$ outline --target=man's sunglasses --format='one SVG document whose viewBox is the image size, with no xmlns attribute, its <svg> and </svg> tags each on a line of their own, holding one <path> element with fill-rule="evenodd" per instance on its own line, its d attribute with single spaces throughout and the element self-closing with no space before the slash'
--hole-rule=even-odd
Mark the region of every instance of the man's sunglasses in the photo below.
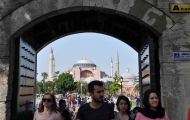
<svg viewBox="0 0 190 120">
<path fill-rule="evenodd" d="M 47 102 L 51 102 L 51 99 L 49 99 L 43 98 L 42 100 L 44 103 L 47 99 Z"/>
</svg>

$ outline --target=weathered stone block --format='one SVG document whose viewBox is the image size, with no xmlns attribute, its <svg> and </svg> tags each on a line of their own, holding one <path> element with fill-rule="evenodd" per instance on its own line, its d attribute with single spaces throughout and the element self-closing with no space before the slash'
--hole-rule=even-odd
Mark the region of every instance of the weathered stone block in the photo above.
<svg viewBox="0 0 190 120">
<path fill-rule="evenodd" d="M 2 19 L 7 13 L 11 11 L 10 8 L 10 2 L 7 0 L 1 0 L 0 3 L 0 19 Z"/>
<path fill-rule="evenodd" d="M 165 62 L 174 62 L 173 59 L 173 51 L 172 47 L 162 47 L 164 48 L 159 48 L 159 60 L 161 60 L 160 63 Z"/>
<path fill-rule="evenodd" d="M 37 0 L 39 7 L 43 9 L 43 13 L 45 13 L 43 14 L 55 11 L 57 9 L 55 3 L 55 1 L 53 0 Z"/>
<path fill-rule="evenodd" d="M 6 101 L 6 98 L 8 93 L 8 85 L 7 84 L 5 84 L 2 81 L 0 77 L 0 90 L 1 92 L 0 92 L 0 101 Z M 0 74 L 2 74 L 2 72 L 0 71 Z M 7 81 L 8 81 L 8 78 Z M 1 69 L 0 69 L 1 70 Z"/>
<path fill-rule="evenodd" d="M 177 74 L 190 74 L 190 66 L 189 62 L 179 62 L 177 63 L 176 64 L 176 70 Z"/>
<path fill-rule="evenodd" d="M 184 34 L 184 30 L 180 29 L 182 30 L 170 31 L 168 31 L 169 36 L 168 34 L 168 40 L 170 41 L 181 38 Z"/>
<path fill-rule="evenodd" d="M 149 8 L 150 9 L 152 6 L 149 4 L 145 4 L 144 2 L 146 1 L 140 0 L 135 0 L 135 3 L 134 0 L 131 1 L 134 2 L 134 5 L 131 6 L 129 13 L 130 14 L 134 16 L 139 19 L 142 19 L 145 14 Z M 143 7 L 142 5 L 143 3 Z"/>
<path fill-rule="evenodd" d="M 104 0 L 103 4 L 103 8 L 106 8 L 115 10 L 120 0 Z"/>
<path fill-rule="evenodd" d="M 168 5 L 170 4 L 169 0 L 158 0 L 156 3 L 156 7 L 159 8 L 168 8 L 168 10 L 170 6 Z"/>
<path fill-rule="evenodd" d="M 6 112 L 5 114 L 6 110 L 6 106 L 5 102 L 0 102 L 0 120 L 6 120 Z"/>
<path fill-rule="evenodd" d="M 157 19 L 155 18 L 159 18 L 158 17 L 163 15 L 163 13 L 155 8 L 153 7 L 151 7 L 151 8 L 147 10 L 147 11 L 141 20 L 148 24 L 152 26 L 156 21 Z"/>
<path fill-rule="evenodd" d="M 162 75 L 165 74 L 169 74 L 173 75 L 176 74 L 176 68 L 175 63 L 163 63 L 161 64 L 160 65 L 160 70 L 162 71 Z"/>
<path fill-rule="evenodd" d="M 170 18 L 167 16 L 165 16 L 166 20 L 166 27 L 167 29 L 171 28 L 174 24 L 174 23 L 171 18 Z"/>
<path fill-rule="evenodd" d="M 83 6 L 89 6 L 90 5 L 90 1 L 93 1 L 95 5 L 95 0 L 83 0 Z"/>
<path fill-rule="evenodd" d="M 41 8 L 36 0 L 34 0 L 28 3 L 29 4 L 24 5 L 25 15 L 27 17 L 32 20 L 40 16 L 41 15 L 43 15 L 43 9 Z"/>
<path fill-rule="evenodd" d="M 54 4 L 56 5 L 57 9 L 69 8 L 70 9 L 66 11 L 81 11 L 82 9 L 82 7 L 80 7 L 84 5 L 83 4 L 82 0 L 76 0 L 78 1 L 74 0 L 68 0 L 70 1 L 66 0 L 54 0 Z"/>
<path fill-rule="evenodd" d="M 178 105 L 180 106 L 176 107 L 177 112 L 176 110 L 177 114 L 178 112 L 178 117 L 177 115 L 178 119 L 176 120 L 187 120 L 185 114 L 184 110 L 185 112 L 185 104 L 184 104 L 186 100 L 186 97 L 180 95 L 180 94 L 178 95 L 178 99 L 179 103 L 178 101 L 179 104 Z M 173 120 L 174 118 L 172 119 Z M 175 119 L 176 119 L 177 118 L 175 118 Z"/>
<path fill-rule="evenodd" d="M 83 0 L 83 6 L 96 6 L 96 1 L 98 0 Z"/>
<path fill-rule="evenodd" d="M 61 9 L 69 7 L 69 0 L 55 0 L 55 4 L 57 9 Z"/>
<path fill-rule="evenodd" d="M 180 80 L 183 81 L 184 81 L 184 93 L 185 97 L 190 98 L 190 86 L 189 88 L 190 84 L 190 74 L 186 74 L 188 75 L 181 75 Z M 189 99 L 189 101 L 190 101 L 190 100 Z M 190 106 L 190 105 L 189 104 L 189 106 Z"/>
<path fill-rule="evenodd" d="M 4 30 L 0 29 L 0 44 L 8 44 L 9 42 L 9 38 L 10 38 L 9 34 L 7 34 Z"/>
<path fill-rule="evenodd" d="M 101 7 L 102 9 L 103 5 L 103 0 L 96 0 L 96 5 L 97 7 Z"/>
<path fill-rule="evenodd" d="M 186 111 L 188 111 L 190 107 L 190 102 L 189 104 L 190 98 L 190 97 L 187 97 L 186 95 L 184 105 L 185 116 L 187 117 L 188 116 L 188 112 Z M 184 119 L 187 120 L 187 119 L 188 118 Z"/>
<path fill-rule="evenodd" d="M 82 0 L 76 0 L 78 1 L 74 0 L 69 0 L 69 6 L 72 7 L 79 6 L 83 6 L 83 4 Z"/>
<path fill-rule="evenodd" d="M 20 28 L 18 24 L 16 23 L 19 21 L 15 21 L 12 17 L 12 16 L 9 15 L 7 16 L 2 20 L 0 22 L 0 28 L 4 29 L 9 35 L 12 35 L 13 34 Z"/>
<path fill-rule="evenodd" d="M 116 10 L 119 11 L 126 13 L 129 13 L 131 7 L 134 6 L 135 0 L 120 0 L 117 6 Z"/>
<path fill-rule="evenodd" d="M 176 106 L 177 107 L 176 105 L 180 103 L 179 102 L 177 96 L 175 97 L 167 97 L 165 101 L 166 101 L 166 107 L 167 109 L 166 110 L 170 119 L 171 120 L 181 120 L 176 118 L 178 118 L 178 114 L 176 114 L 178 110 L 177 110 Z"/>
<path fill-rule="evenodd" d="M 165 97 L 172 96 L 174 97 L 179 95 L 184 96 L 184 82 L 185 81 L 181 80 L 181 75 L 177 75 L 179 74 L 175 75 L 162 75 L 161 80 L 162 81 L 161 85 L 163 89 L 162 88 L 163 93 L 162 96 L 167 96 Z"/>
<path fill-rule="evenodd" d="M 21 27 L 30 22 L 31 20 L 31 18 L 28 13 L 25 12 L 24 7 L 21 7 L 19 8 L 12 13 L 11 17 L 16 21 L 17 21 L 17 25 L 20 27 Z"/>
<path fill-rule="evenodd" d="M 0 74 L 1 74 L 0 78 L 0 82 L 6 84 L 4 83 L 8 83 L 9 67 L 8 63 L 7 63 L 3 61 L 7 61 L 7 58 L 6 60 L 0 59 Z"/>
<path fill-rule="evenodd" d="M 185 24 L 190 22 L 189 19 L 189 15 L 185 14 L 172 13 L 168 13 L 168 14 L 175 22 L 176 23 L 181 24 Z M 168 12 L 167 8 L 166 11 Z"/>
<path fill-rule="evenodd" d="M 154 6 L 156 6 L 156 1 L 158 0 L 144 0 Z"/>
<path fill-rule="evenodd" d="M 9 55 L 9 45 L 0 45 L 0 59 L 4 58 L 3 59 L 6 57 L 10 56 Z"/>
</svg>

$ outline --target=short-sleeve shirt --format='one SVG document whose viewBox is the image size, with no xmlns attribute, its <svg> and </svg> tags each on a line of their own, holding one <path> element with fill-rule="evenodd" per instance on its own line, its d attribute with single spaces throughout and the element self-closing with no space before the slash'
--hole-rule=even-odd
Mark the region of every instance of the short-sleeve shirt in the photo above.
<svg viewBox="0 0 190 120">
<path fill-rule="evenodd" d="M 78 111 L 77 115 L 77 119 L 84 120 L 107 120 L 114 119 L 114 112 L 112 106 L 110 104 L 106 103 L 103 102 L 101 106 L 99 108 L 95 109 L 91 108 L 89 103 L 87 103 L 81 106 Z"/>
</svg>

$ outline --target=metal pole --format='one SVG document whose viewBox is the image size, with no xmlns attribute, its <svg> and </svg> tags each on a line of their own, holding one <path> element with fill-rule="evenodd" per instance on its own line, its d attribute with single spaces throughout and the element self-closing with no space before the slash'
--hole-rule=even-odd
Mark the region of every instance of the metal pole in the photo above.
<svg viewBox="0 0 190 120">
<path fill-rule="evenodd" d="M 82 95 L 82 82 L 81 84 L 81 97 Z"/>
<path fill-rule="evenodd" d="M 81 82 L 81 97 L 82 95 L 82 87 L 83 83 L 82 85 L 82 79 Z"/>
<path fill-rule="evenodd" d="M 122 81 L 121 83 L 121 95 L 122 93 Z"/>
<path fill-rule="evenodd" d="M 139 66 L 139 80 L 140 94 L 140 107 L 143 107 L 143 93 L 142 82 L 142 78 L 141 65 L 141 56 L 139 52 L 138 56 Z"/>
</svg>

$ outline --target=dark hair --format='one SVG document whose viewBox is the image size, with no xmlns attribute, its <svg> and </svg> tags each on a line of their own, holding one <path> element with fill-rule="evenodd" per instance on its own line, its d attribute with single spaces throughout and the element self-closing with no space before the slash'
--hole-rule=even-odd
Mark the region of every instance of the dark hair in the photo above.
<svg viewBox="0 0 190 120">
<path fill-rule="evenodd" d="M 135 113 L 136 110 L 140 111 L 141 109 L 141 107 L 135 107 L 133 110 L 134 115 Z"/>
<path fill-rule="evenodd" d="M 147 90 L 144 94 L 143 100 L 144 108 L 142 108 L 139 112 L 143 114 L 145 116 L 149 118 L 154 118 L 152 119 L 159 118 L 163 118 L 165 114 L 165 110 L 161 105 L 161 101 L 159 96 L 157 92 L 153 90 L 149 89 L 151 90 Z M 156 111 L 152 110 L 151 110 L 149 102 L 149 98 L 151 93 L 155 93 L 157 95 L 159 102 L 158 100 L 158 105 L 156 109 Z"/>
<path fill-rule="evenodd" d="M 62 103 L 66 103 L 66 101 L 62 99 L 59 101 L 59 105 L 60 107 Z"/>
<path fill-rule="evenodd" d="M 118 109 L 119 103 L 121 100 L 125 100 L 128 105 L 128 107 L 126 112 L 129 116 L 130 114 L 131 105 L 129 100 L 128 97 L 122 95 L 118 97 L 116 104 L 118 110 L 120 111 L 119 107 Z"/>
<path fill-rule="evenodd" d="M 55 97 L 53 94 L 49 93 L 45 93 L 42 98 L 43 99 L 45 95 L 50 95 L 52 99 L 53 104 L 51 108 L 52 111 L 57 112 L 57 107 Z M 44 111 L 44 107 L 42 99 L 39 107 L 38 110 L 38 112 L 43 112 Z"/>
<path fill-rule="evenodd" d="M 99 86 L 103 86 L 103 82 L 102 82 L 98 80 L 93 80 L 95 81 L 91 81 L 88 85 L 88 89 L 89 93 L 92 92 L 93 94 L 94 90 L 94 86 L 96 85 Z"/>
<path fill-rule="evenodd" d="M 157 109 L 158 107 L 158 109 L 162 107 L 161 105 L 161 101 L 159 96 L 156 91 L 152 90 L 148 90 L 144 93 L 143 102 L 143 103 L 145 107 L 150 109 L 149 98 L 149 97 L 151 93 L 155 93 L 157 96 L 159 101 L 158 104 Z"/>
</svg>

